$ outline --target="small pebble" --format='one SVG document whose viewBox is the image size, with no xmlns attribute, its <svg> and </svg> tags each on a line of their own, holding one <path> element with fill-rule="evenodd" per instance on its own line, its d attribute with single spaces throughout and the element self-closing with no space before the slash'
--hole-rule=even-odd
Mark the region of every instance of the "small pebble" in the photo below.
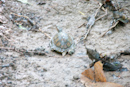
<svg viewBox="0 0 130 87">
<path fill-rule="evenodd" d="M 7 82 L 8 84 L 12 84 L 12 82 Z"/>
<path fill-rule="evenodd" d="M 106 35 L 109 35 L 113 33 L 111 29 L 110 31 L 107 32 Z"/>
<path fill-rule="evenodd" d="M 72 79 L 76 80 L 80 79 L 78 75 L 76 75 L 72 77 L 74 78 Z"/>
<path fill-rule="evenodd" d="M 76 65 L 75 68 L 80 68 L 80 66 L 78 65 Z"/>
<path fill-rule="evenodd" d="M 43 68 L 43 72 L 47 72 L 47 69 Z"/>
<path fill-rule="evenodd" d="M 8 80 L 11 80 L 11 77 L 8 77 Z"/>
<path fill-rule="evenodd" d="M 65 87 L 69 87 L 69 85 L 67 84 L 65 84 Z"/>
<path fill-rule="evenodd" d="M 43 74 L 40 75 L 43 76 Z"/>
<path fill-rule="evenodd" d="M 45 53 L 50 53 L 47 51 L 45 51 Z"/>
<path fill-rule="evenodd" d="M 114 75 L 112 75 L 114 79 L 118 79 L 118 77 L 113 74 Z"/>
<path fill-rule="evenodd" d="M 87 68 L 87 65 L 84 65 L 84 68 Z"/>
</svg>

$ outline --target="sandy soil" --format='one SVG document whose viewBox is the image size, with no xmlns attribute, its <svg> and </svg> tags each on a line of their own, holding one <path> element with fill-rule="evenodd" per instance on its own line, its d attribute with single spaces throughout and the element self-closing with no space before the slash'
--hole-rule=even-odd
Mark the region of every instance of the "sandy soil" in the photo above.
<svg viewBox="0 0 130 87">
<path fill-rule="evenodd" d="M 84 34 L 86 30 L 85 26 L 77 28 L 84 23 L 87 23 L 87 20 L 82 17 L 88 17 L 94 13 L 98 7 L 99 7 L 97 3 L 92 0 L 89 1 L 85 0 L 47 0 L 44 5 L 37 5 L 37 3 L 42 2 L 39 0 L 29 0 L 29 4 L 24 4 L 15 0 L 6 0 L 4 5 L 5 9 L 3 14 L 8 20 L 7 24 L 2 25 L 12 30 L 11 37 L 10 37 L 12 41 L 10 43 L 19 49 L 23 48 L 28 50 L 32 50 L 42 46 L 45 48 L 46 55 L 42 56 L 26 56 L 28 55 L 20 56 L 19 52 L 11 51 L 2 51 L 0 57 L 0 64 L 5 65 L 10 63 L 14 63 L 14 67 L 9 67 L 1 68 L 0 73 L 0 87 L 85 87 L 80 81 L 80 76 L 83 71 L 88 68 L 91 61 L 86 54 L 86 50 L 85 47 L 90 47 L 97 49 L 97 51 L 103 55 L 109 55 L 113 53 L 117 53 L 126 49 L 130 47 L 130 23 L 125 26 L 120 26 L 116 28 L 114 32 L 110 35 L 106 35 L 105 37 L 100 37 L 102 33 L 103 33 L 109 28 L 111 20 L 111 16 L 106 17 L 101 20 L 96 22 L 91 31 L 86 42 L 78 42 Z M 72 56 L 68 55 L 62 57 L 61 55 L 51 51 L 49 47 L 50 39 L 44 33 L 24 30 L 20 30 L 17 26 L 10 21 L 10 13 L 14 13 L 18 14 L 20 13 L 25 16 L 27 16 L 37 23 L 38 27 L 44 32 L 51 37 L 52 37 L 57 33 L 55 25 L 62 27 L 64 31 L 72 35 L 74 39 L 75 43 L 77 43 L 76 52 Z M 122 66 L 128 68 L 129 71 L 123 72 L 105 72 L 107 79 L 107 81 L 112 82 L 118 83 L 126 87 L 130 87 L 130 56 L 120 56 L 119 61 L 124 65 Z M 80 14 L 79 10 L 85 14 L 85 15 Z M 129 2 L 130 5 L 129 0 L 123 0 Z"/>
</svg>

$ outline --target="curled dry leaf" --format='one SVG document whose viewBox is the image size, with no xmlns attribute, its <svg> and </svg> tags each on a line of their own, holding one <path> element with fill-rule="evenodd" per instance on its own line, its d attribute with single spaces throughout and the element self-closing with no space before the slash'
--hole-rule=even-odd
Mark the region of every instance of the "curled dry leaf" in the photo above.
<svg viewBox="0 0 130 87">
<path fill-rule="evenodd" d="M 95 80 L 97 82 L 106 82 L 106 78 L 104 73 L 103 70 L 103 64 L 99 61 L 95 63 L 94 66 L 94 71 L 90 68 L 86 70 L 83 72 L 82 71 L 82 75 L 83 75 L 92 80 Z"/>
<path fill-rule="evenodd" d="M 106 78 L 104 73 L 103 70 L 103 64 L 99 61 L 95 63 L 94 66 L 95 77 L 95 81 L 98 82 L 106 82 Z"/>
<path fill-rule="evenodd" d="M 80 78 L 81 78 L 81 82 L 87 87 L 93 87 L 93 84 L 95 84 L 91 81 L 93 80 L 91 80 L 86 77 L 82 75 Z M 95 87 L 96 87 L 96 86 L 95 85 Z"/>
<path fill-rule="evenodd" d="M 83 72 L 82 71 L 82 75 L 86 76 L 87 77 L 92 80 L 94 80 L 94 71 L 90 68 L 88 69 Z"/>
<path fill-rule="evenodd" d="M 122 85 L 110 82 L 95 82 L 97 83 L 93 82 L 91 81 L 93 80 L 91 80 L 86 77 L 82 75 L 81 78 L 81 82 L 87 87 L 124 87 Z"/>
</svg>

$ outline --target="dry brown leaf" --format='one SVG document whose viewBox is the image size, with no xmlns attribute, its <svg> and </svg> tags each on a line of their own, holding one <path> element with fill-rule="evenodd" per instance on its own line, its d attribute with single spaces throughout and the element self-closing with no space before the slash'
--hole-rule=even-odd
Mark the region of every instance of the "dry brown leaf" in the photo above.
<svg viewBox="0 0 130 87">
<path fill-rule="evenodd" d="M 95 63 L 94 66 L 95 77 L 95 81 L 98 82 L 106 82 L 106 78 L 103 70 L 103 64 L 99 61 Z"/>
<path fill-rule="evenodd" d="M 108 82 L 97 82 L 96 85 L 96 87 L 124 87 L 121 85 L 116 83 Z"/>
<path fill-rule="evenodd" d="M 88 69 L 83 72 L 82 71 L 82 75 L 86 76 L 87 77 L 92 80 L 94 80 L 94 71 L 90 68 Z"/>
<path fill-rule="evenodd" d="M 96 83 L 91 81 L 93 80 L 88 79 L 88 78 L 82 75 L 81 78 L 81 82 L 87 87 L 124 87 L 122 85 L 110 82 L 98 82 Z"/>
<path fill-rule="evenodd" d="M 93 80 L 91 80 L 86 77 L 82 75 L 80 78 L 82 83 L 87 87 L 93 87 L 92 84 L 93 84 L 92 81 Z"/>
</svg>

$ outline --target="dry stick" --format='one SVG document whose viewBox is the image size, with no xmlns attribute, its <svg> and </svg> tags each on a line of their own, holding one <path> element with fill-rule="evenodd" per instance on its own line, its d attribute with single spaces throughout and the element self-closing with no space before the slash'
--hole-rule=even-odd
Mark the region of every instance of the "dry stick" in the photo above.
<svg viewBox="0 0 130 87">
<path fill-rule="evenodd" d="M 102 6 L 101 2 L 100 4 L 99 2 L 99 7 L 96 11 L 95 16 L 96 18 L 97 14 Z"/>
<path fill-rule="evenodd" d="M 50 39 L 52 38 L 46 33 L 40 29 L 38 30 L 41 31 L 43 34 L 44 32 L 45 37 L 46 36 Z"/>
<path fill-rule="evenodd" d="M 48 33 L 43 32 L 45 36 L 46 36 L 50 39 L 52 38 L 47 34 Z"/>
<path fill-rule="evenodd" d="M 97 21 L 107 15 L 107 8 L 105 11 L 105 14 L 95 20 L 96 21 Z"/>
<path fill-rule="evenodd" d="M 106 10 L 103 6 L 102 9 L 102 10 L 106 12 L 106 13 L 94 21 L 97 21 L 107 15 L 107 8 Z M 80 28 L 86 24 L 84 23 L 77 28 Z M 102 6 L 102 4 L 98 2 L 99 6 Z M 96 1 L 97 0 L 95 0 L 95 1 Z M 96 13 L 97 15 L 97 12 Z"/>
<path fill-rule="evenodd" d="M 89 33 L 90 32 L 93 25 L 90 25 L 88 31 L 87 31 L 83 40 L 85 40 L 87 37 Z M 102 6 L 101 2 L 99 5 L 100 5 L 98 9 L 97 9 L 95 14 L 94 17 L 96 17 L 98 12 L 99 12 L 99 10 Z"/>
<path fill-rule="evenodd" d="M 77 28 L 80 28 L 86 24 L 84 23 Z"/>
<path fill-rule="evenodd" d="M 114 28 L 114 27 L 120 22 L 118 21 L 112 26 L 103 34 L 100 36 L 102 37 L 110 30 Z"/>
<path fill-rule="evenodd" d="M 91 25 L 85 35 L 84 39 L 83 39 L 84 41 L 87 37 L 91 29 L 92 25 Z"/>
<path fill-rule="evenodd" d="M 96 21 L 97 21 L 107 15 L 107 9 L 103 8 L 101 9 L 106 12 L 105 13 L 105 14 L 95 20 Z M 86 34 L 84 39 L 86 39 L 90 31 L 92 26 L 91 25 L 89 30 L 88 28 L 88 32 Z M 101 8 L 102 4 L 98 2 L 99 6 L 100 5 L 99 9 L 98 8 L 96 14 L 95 13 L 95 18 L 98 12 L 98 10 Z"/>
<path fill-rule="evenodd" d="M 13 41 L 15 42 L 13 39 L 11 40 L 6 37 L 8 36 L 3 35 L 3 36 L 6 40 L 10 42 Z M 12 43 L 8 43 L 11 45 L 12 45 Z"/>
<path fill-rule="evenodd" d="M 16 14 L 14 13 L 10 13 L 12 14 L 19 17 L 23 17 L 27 19 L 28 21 L 32 26 L 35 25 L 31 20 L 29 17 L 21 15 Z"/>
<path fill-rule="evenodd" d="M 96 21 L 97 21 L 102 18 L 108 14 L 107 11 L 108 10 L 104 8 L 104 7 L 100 8 L 105 12 L 105 14 L 95 20 Z M 101 3 L 97 1 L 99 5 L 103 6 L 102 5 Z"/>
</svg>

